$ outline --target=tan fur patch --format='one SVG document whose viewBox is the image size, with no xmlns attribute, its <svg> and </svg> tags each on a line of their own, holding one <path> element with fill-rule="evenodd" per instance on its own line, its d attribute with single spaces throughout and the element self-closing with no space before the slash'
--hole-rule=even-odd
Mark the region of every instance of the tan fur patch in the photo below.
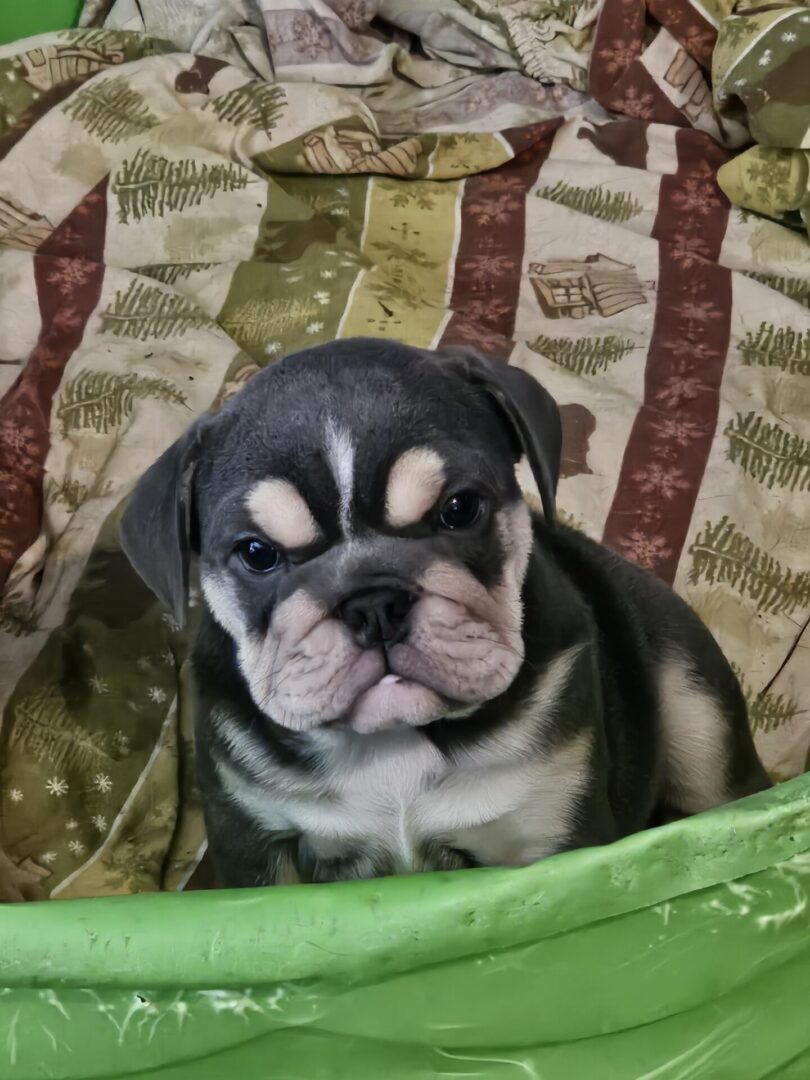
<svg viewBox="0 0 810 1080">
<path fill-rule="evenodd" d="M 247 507 L 255 523 L 271 540 L 288 549 L 304 547 L 315 542 L 319 537 L 320 531 L 309 507 L 298 489 L 288 481 L 276 478 L 261 481 L 247 494 Z"/>
<path fill-rule="evenodd" d="M 414 447 L 402 454 L 394 463 L 389 474 L 385 499 L 386 517 L 389 524 L 395 527 L 407 526 L 419 522 L 436 501 L 442 490 L 445 472 L 443 459 L 436 452 L 424 447 Z"/>
</svg>

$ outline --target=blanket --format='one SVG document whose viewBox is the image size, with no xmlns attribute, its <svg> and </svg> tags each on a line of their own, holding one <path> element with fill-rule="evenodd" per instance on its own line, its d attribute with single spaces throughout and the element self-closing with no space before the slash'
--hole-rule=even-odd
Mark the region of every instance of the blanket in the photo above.
<svg viewBox="0 0 810 1080">
<path fill-rule="evenodd" d="M 182 888 L 205 882 L 205 832 L 195 785 L 188 650 L 200 593 L 192 589 L 190 627 L 178 628 L 130 568 L 116 540 L 121 510 L 139 476 L 197 415 L 220 404 L 263 366 L 298 348 L 361 333 L 427 347 L 464 343 L 533 372 L 560 402 L 564 428 L 561 516 L 672 584 L 708 623 L 741 678 L 759 751 L 777 780 L 804 769 L 810 742 L 808 645 L 810 489 L 810 245 L 805 235 L 729 205 L 715 173 L 748 138 L 744 124 L 717 111 L 707 77 L 720 7 L 678 0 L 463 0 L 262 0 L 155 0 L 148 4 L 89 0 L 81 27 L 0 48 L 0 573 L 0 845 L 56 898 Z"/>
</svg>

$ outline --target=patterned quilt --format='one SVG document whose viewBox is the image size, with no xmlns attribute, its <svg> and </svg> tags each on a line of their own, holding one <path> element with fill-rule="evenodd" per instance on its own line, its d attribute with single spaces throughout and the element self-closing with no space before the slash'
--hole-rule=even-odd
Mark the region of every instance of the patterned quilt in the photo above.
<svg viewBox="0 0 810 1080">
<path fill-rule="evenodd" d="M 81 28 L 0 48 L 0 582 L 0 845 L 56 898 L 187 887 L 204 881 L 204 829 L 194 786 L 187 639 L 132 572 L 116 541 L 121 508 L 143 470 L 204 410 L 216 407 L 264 365 L 300 347 L 360 333 L 428 347 L 466 343 L 533 371 L 562 404 L 565 451 L 559 501 L 566 518 L 674 585 L 709 624 L 741 677 L 758 746 L 774 777 L 802 771 L 810 742 L 810 561 L 810 244 L 805 233 L 730 205 L 714 177 L 749 138 L 744 114 L 718 110 L 707 77 L 724 0 L 539 0 L 153 0 L 148 4 L 89 0 Z"/>
</svg>

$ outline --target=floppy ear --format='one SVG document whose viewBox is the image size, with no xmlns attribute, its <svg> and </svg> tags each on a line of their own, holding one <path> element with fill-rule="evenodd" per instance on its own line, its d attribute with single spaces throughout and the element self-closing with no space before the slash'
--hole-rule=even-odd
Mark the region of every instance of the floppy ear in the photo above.
<svg viewBox="0 0 810 1080">
<path fill-rule="evenodd" d="M 119 536 L 123 550 L 143 581 L 169 610 L 178 626 L 184 625 L 188 593 L 188 580 L 190 557 L 190 537 L 194 475 L 200 453 L 200 436 L 204 420 L 199 420 L 148 469 L 137 484 L 122 517 Z"/>
<path fill-rule="evenodd" d="M 529 462 L 541 499 L 546 523 L 552 527 L 555 522 L 555 496 L 560 470 L 562 435 L 559 411 L 554 399 L 531 375 L 519 368 L 497 360 L 491 360 L 465 348 L 448 348 L 442 352 L 460 365 L 465 379 L 487 391 L 506 421 L 516 442 Z"/>
</svg>

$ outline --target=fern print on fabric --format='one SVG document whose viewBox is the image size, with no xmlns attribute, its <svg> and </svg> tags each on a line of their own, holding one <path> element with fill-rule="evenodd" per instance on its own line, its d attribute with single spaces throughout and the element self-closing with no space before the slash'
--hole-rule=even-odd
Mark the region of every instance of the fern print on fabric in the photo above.
<svg viewBox="0 0 810 1080">
<path fill-rule="evenodd" d="M 616 223 L 624 223 L 640 213 L 643 207 L 639 200 L 627 192 L 620 191 L 612 192 L 599 185 L 588 187 L 581 187 L 559 180 L 554 185 L 545 187 L 538 192 L 538 196 L 601 220 Z"/>
<path fill-rule="evenodd" d="M 782 428 L 776 423 L 769 423 L 762 417 L 750 411 L 746 416 L 740 413 L 726 426 L 725 433 L 728 439 L 728 457 L 750 475 L 770 489 L 775 486 L 792 490 L 810 490 L 810 443 L 799 436 Z"/>
<path fill-rule="evenodd" d="M 112 191 L 117 196 L 119 220 L 125 224 L 150 216 L 163 217 L 167 211 L 181 211 L 188 206 L 196 206 L 220 193 L 246 189 L 251 176 L 237 164 L 200 163 L 187 159 L 173 161 L 140 148 L 132 159 L 123 161 L 112 183 Z"/>
<path fill-rule="evenodd" d="M 743 363 L 749 366 L 775 367 L 791 374 L 810 375 L 810 333 L 794 330 L 789 327 L 775 327 L 773 323 L 762 322 L 756 332 L 748 331 L 739 347 Z"/>
<path fill-rule="evenodd" d="M 129 87 L 124 75 L 101 81 L 93 80 L 72 96 L 63 109 L 66 114 L 82 124 L 88 132 L 103 142 L 119 143 L 136 135 L 142 134 L 159 123 L 161 119 L 151 112 L 141 95 Z"/>
<path fill-rule="evenodd" d="M 743 271 L 745 276 L 760 283 L 805 306 L 810 308 L 810 280 L 751 271 Z"/>
<path fill-rule="evenodd" d="M 140 375 L 134 372 L 123 374 L 86 369 L 68 381 L 63 391 L 57 413 L 64 434 L 77 430 L 90 429 L 103 435 L 119 425 L 130 415 L 136 399 L 154 398 L 182 406 L 187 406 L 187 399 L 170 380 L 160 377 Z"/>
<path fill-rule="evenodd" d="M 261 82 L 252 82 L 244 86 L 237 88 L 207 104 L 206 108 L 211 110 L 220 120 L 234 124 L 246 123 L 269 133 L 274 128 L 286 102 L 286 94 L 280 86 Z"/>
<path fill-rule="evenodd" d="M 178 294 L 170 293 L 139 280 L 134 280 L 125 291 L 117 291 L 114 300 L 101 315 L 102 330 L 118 337 L 132 338 L 143 341 L 151 337 L 164 339 L 209 325 L 210 320 L 195 303 Z"/>
<path fill-rule="evenodd" d="M 555 337 L 540 335 L 529 346 L 532 350 L 574 373 L 581 375 L 593 375 L 603 371 L 632 352 L 635 346 L 631 340 L 611 335 L 600 337 L 579 338 Z"/>
<path fill-rule="evenodd" d="M 758 547 L 725 516 L 715 524 L 707 523 L 688 551 L 693 558 L 688 580 L 694 585 L 701 582 L 727 584 L 754 602 L 759 611 L 774 614 L 792 614 L 796 609 L 810 604 L 810 571 L 785 570 L 774 556 Z"/>
<path fill-rule="evenodd" d="M 320 329 L 323 325 L 318 320 L 322 312 L 317 298 L 302 297 L 283 299 L 251 297 L 242 302 L 232 311 L 222 316 L 221 323 L 224 330 L 242 347 L 265 345 L 268 341 L 297 329 L 316 326 Z"/>
<path fill-rule="evenodd" d="M 799 706 L 793 697 L 766 690 L 757 694 L 752 691 L 738 665 L 731 664 L 738 679 L 747 704 L 750 727 L 754 733 L 760 732 L 767 734 L 790 722 L 795 716 Z"/>
<path fill-rule="evenodd" d="M 133 272 L 160 282 L 166 285 L 171 286 L 182 280 L 188 279 L 193 272 L 210 270 L 217 264 L 209 262 L 189 262 L 187 263 L 168 263 L 133 267 Z"/>
</svg>

